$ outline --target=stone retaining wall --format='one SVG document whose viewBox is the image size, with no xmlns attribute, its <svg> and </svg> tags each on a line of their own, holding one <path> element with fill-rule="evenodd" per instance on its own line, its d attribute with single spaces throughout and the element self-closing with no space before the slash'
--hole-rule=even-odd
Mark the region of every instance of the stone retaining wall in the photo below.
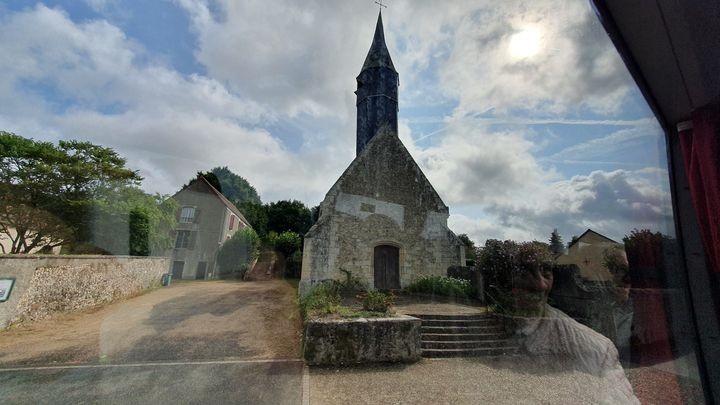
<svg viewBox="0 0 720 405">
<path fill-rule="evenodd" d="M 305 328 L 304 350 L 304 358 L 309 365 L 334 365 L 382 362 L 410 362 L 419 360 L 421 355 L 420 340 L 421 320 L 410 316 L 399 316 L 390 318 L 369 318 L 330 320 L 316 320 L 308 321 Z"/>
<path fill-rule="evenodd" d="M 59 312 L 76 311 L 104 304 L 120 298 L 131 296 L 160 285 L 162 275 L 169 267 L 169 258 L 158 257 L 101 256 L 0 255 L 0 278 L 15 278 L 15 284 L 9 300 L 5 302 L 0 302 L 0 330 L 13 322 L 38 320 Z"/>
</svg>

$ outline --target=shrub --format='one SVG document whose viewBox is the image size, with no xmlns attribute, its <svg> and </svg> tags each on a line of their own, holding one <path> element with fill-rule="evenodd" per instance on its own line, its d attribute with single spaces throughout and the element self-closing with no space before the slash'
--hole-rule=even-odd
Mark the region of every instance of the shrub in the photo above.
<svg viewBox="0 0 720 405">
<path fill-rule="evenodd" d="M 301 250 L 302 244 L 302 238 L 298 233 L 290 231 L 285 231 L 281 233 L 270 232 L 268 236 L 268 241 L 275 251 L 282 253 L 286 258 L 290 258 L 294 252 Z"/>
<path fill-rule="evenodd" d="M 247 269 L 250 263 L 257 258 L 259 254 L 260 240 L 258 236 L 252 228 L 245 228 L 235 233 L 235 234 L 223 244 L 218 253 L 217 260 L 221 277 L 235 273 L 241 276 Z"/>
<path fill-rule="evenodd" d="M 551 270 L 553 261 L 553 257 L 546 244 L 538 242 L 530 242 L 518 243 L 510 240 L 502 241 L 489 239 L 486 243 L 485 247 L 481 252 L 479 258 L 479 266 L 486 281 L 486 293 L 496 311 L 508 313 L 513 311 L 512 291 L 513 287 L 513 277 L 524 272 L 541 272 Z"/>
<path fill-rule="evenodd" d="M 334 313 L 338 312 L 341 302 L 341 298 L 339 286 L 336 282 L 325 282 L 316 286 L 305 295 L 300 298 L 299 304 L 302 316 L 306 319 L 309 317 Z"/>
<path fill-rule="evenodd" d="M 473 288 L 468 281 L 442 276 L 423 276 L 409 285 L 406 289 L 406 291 L 414 293 L 427 293 L 446 296 L 450 296 L 468 298 L 474 296 Z"/>
<path fill-rule="evenodd" d="M 368 311 L 386 313 L 393 304 L 394 302 L 394 295 L 375 290 L 370 290 L 365 293 L 358 296 L 361 302 L 363 310 Z"/>
</svg>

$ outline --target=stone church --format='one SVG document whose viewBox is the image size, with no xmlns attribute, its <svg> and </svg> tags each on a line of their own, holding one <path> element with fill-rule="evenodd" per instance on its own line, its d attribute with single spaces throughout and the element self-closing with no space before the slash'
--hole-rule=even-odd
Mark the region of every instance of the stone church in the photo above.
<svg viewBox="0 0 720 405">
<path fill-rule="evenodd" d="M 465 264 L 464 245 L 447 226 L 449 210 L 398 137 L 398 97 L 399 75 L 395 69 L 385 42 L 381 15 L 379 15 L 372 44 L 357 80 L 357 140 L 356 157 L 328 192 L 320 205 L 320 215 L 318 220 L 305 236 L 300 291 L 304 294 L 314 283 L 329 279 L 343 280 L 346 275 L 340 270 L 345 270 L 360 278 L 368 287 L 383 290 L 404 288 L 422 275 L 446 275 L 448 266 Z"/>
</svg>

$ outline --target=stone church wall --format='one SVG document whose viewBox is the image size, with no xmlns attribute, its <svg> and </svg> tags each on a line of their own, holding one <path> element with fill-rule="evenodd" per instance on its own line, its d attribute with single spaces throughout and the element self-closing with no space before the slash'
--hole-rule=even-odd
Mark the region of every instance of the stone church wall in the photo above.
<svg viewBox="0 0 720 405">
<path fill-rule="evenodd" d="M 445 275 L 448 267 L 462 264 L 464 260 L 464 247 L 455 235 L 447 228 L 448 210 L 395 134 L 390 132 L 377 134 L 362 154 L 354 161 L 329 192 L 321 205 L 320 219 L 307 234 L 305 240 L 301 286 L 301 292 L 306 292 L 309 286 L 318 281 L 329 279 L 341 280 L 345 277 L 341 269 L 349 271 L 360 278 L 370 287 L 374 287 L 374 247 L 381 245 L 391 245 L 399 248 L 399 266 L 400 284 L 402 289 L 423 275 Z"/>
</svg>

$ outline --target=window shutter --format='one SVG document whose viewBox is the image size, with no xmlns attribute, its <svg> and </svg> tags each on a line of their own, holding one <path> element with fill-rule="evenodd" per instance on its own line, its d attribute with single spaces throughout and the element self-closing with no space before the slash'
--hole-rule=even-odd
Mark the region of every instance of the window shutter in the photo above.
<svg viewBox="0 0 720 405">
<path fill-rule="evenodd" d="M 180 222 L 181 215 L 183 207 L 182 206 L 178 208 L 176 212 L 176 222 Z"/>
<path fill-rule="evenodd" d="M 195 211 L 194 223 L 199 223 L 199 221 L 202 210 L 198 208 L 196 208 Z"/>
</svg>

